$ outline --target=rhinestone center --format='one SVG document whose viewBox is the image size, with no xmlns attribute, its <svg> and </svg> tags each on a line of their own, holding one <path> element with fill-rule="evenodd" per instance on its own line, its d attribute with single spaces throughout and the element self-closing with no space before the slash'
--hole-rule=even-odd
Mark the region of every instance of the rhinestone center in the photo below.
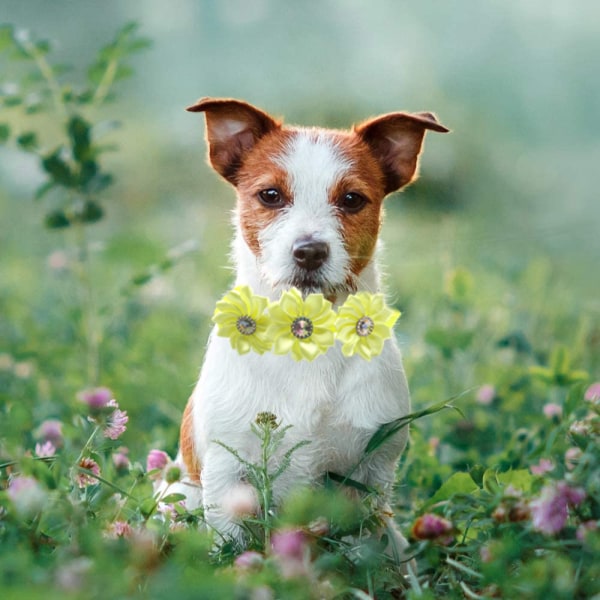
<svg viewBox="0 0 600 600">
<path fill-rule="evenodd" d="M 366 337 L 373 333 L 374 327 L 374 323 L 372 319 L 368 316 L 364 316 L 357 321 L 356 327 L 356 331 L 357 335 L 361 337 Z"/>
<path fill-rule="evenodd" d="M 251 335 L 255 333 L 257 325 L 255 320 L 248 316 L 242 316 L 237 319 L 236 323 L 236 327 L 239 333 L 243 335 Z"/>
<path fill-rule="evenodd" d="M 307 339 L 312 335 L 313 331 L 313 325 L 310 319 L 303 317 L 298 317 L 292 322 L 291 327 L 291 331 L 292 335 L 298 339 L 303 340 Z"/>
</svg>

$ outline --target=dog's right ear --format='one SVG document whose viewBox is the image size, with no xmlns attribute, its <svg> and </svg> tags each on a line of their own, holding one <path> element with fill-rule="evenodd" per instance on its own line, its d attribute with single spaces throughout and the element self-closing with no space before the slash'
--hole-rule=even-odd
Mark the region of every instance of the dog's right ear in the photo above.
<svg viewBox="0 0 600 600">
<path fill-rule="evenodd" d="M 205 112 L 207 128 L 207 139 L 209 146 L 209 155 L 210 163 L 216 171 L 232 184 L 236 185 L 237 175 L 245 154 L 252 148 L 261 137 L 270 132 L 281 127 L 281 123 L 259 109 L 245 102 L 229 99 L 203 98 L 186 109 L 191 112 Z"/>
</svg>

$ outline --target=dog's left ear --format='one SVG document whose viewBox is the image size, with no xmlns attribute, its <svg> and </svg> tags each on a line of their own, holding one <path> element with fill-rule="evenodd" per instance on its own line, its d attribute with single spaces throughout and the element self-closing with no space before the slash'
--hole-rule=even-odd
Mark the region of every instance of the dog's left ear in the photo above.
<svg viewBox="0 0 600 600">
<path fill-rule="evenodd" d="M 263 111 L 243 101 L 228 99 L 203 98 L 186 109 L 191 112 L 204 112 L 206 116 L 206 129 L 209 148 L 209 160 L 214 169 L 227 180 L 235 186 L 237 181 L 237 173 L 243 161 L 244 156 L 256 143 L 264 135 L 275 129 L 280 128 L 281 124 Z"/>
<path fill-rule="evenodd" d="M 386 195 L 401 188 L 412 181 L 415 177 L 419 155 L 426 130 L 430 130 L 444 133 L 450 130 L 440 124 L 434 114 L 428 112 L 410 113 L 398 112 L 388 114 L 369 120 L 354 127 L 354 132 L 368 144 L 383 170 L 385 178 L 385 191 Z"/>
</svg>

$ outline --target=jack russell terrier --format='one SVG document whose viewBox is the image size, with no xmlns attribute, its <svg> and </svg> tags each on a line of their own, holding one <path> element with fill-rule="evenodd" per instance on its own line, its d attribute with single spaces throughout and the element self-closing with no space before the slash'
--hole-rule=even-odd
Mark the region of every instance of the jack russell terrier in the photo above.
<svg viewBox="0 0 600 600">
<path fill-rule="evenodd" d="M 230 99 L 203 98 L 186 110 L 205 113 L 210 165 L 237 190 L 237 204 L 234 214 L 233 256 L 236 269 L 235 285 L 248 285 L 255 293 L 276 301 L 285 290 L 295 287 L 303 294 L 321 293 L 338 308 L 349 295 L 359 291 L 380 292 L 381 286 L 376 256 L 385 197 L 414 180 L 425 131 L 448 132 L 431 113 L 394 112 L 370 119 L 346 131 L 288 126 L 247 102 Z M 226 507 L 232 493 L 245 479 L 244 466 L 223 445 L 236 449 L 245 460 L 257 462 L 261 444 L 249 427 L 259 412 L 272 412 L 282 424 L 291 425 L 279 451 L 281 455 L 301 441 L 311 441 L 294 452 L 290 466 L 275 482 L 274 499 L 277 504 L 298 484 L 317 484 L 329 471 L 344 475 L 352 470 L 352 478 L 380 491 L 381 511 L 393 534 L 396 550 L 403 551 L 407 542 L 394 527 L 387 504 L 395 476 L 397 462 L 408 440 L 406 427 L 360 463 L 367 442 L 380 426 L 410 413 L 410 401 L 400 353 L 394 338 L 387 340 L 381 354 L 368 362 L 357 356 L 344 357 L 338 343 L 313 361 L 299 361 L 272 353 L 239 355 L 224 338 L 212 331 L 200 377 L 185 409 L 181 429 L 179 460 L 184 464 L 186 474 L 178 489 L 187 495 L 187 507 L 204 506 L 207 525 L 243 546 L 243 531 Z"/>
</svg>

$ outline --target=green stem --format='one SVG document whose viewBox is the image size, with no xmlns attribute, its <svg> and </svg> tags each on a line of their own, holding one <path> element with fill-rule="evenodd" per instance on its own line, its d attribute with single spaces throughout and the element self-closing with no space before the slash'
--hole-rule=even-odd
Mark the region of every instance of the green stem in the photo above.
<svg viewBox="0 0 600 600">
<path fill-rule="evenodd" d="M 108 94 L 117 72 L 118 65 L 118 61 L 113 58 L 109 62 L 100 82 L 94 94 L 93 103 L 95 106 L 99 106 L 104 100 Z"/>
<path fill-rule="evenodd" d="M 86 442 L 83 447 L 76 461 L 77 466 L 80 462 L 86 453 L 92 442 L 94 438 L 97 434 L 100 429 L 100 425 L 97 425 L 94 429 Z"/>
<path fill-rule="evenodd" d="M 47 83 L 51 93 L 56 108 L 58 112 L 66 116 L 68 114 L 62 97 L 62 93 L 59 85 L 54 75 L 53 69 L 46 59 L 29 40 L 27 40 L 21 43 L 24 50 L 32 57 L 35 62 L 37 67 L 44 79 Z"/>
<path fill-rule="evenodd" d="M 263 501 L 264 521 L 264 548 L 265 554 L 269 554 L 271 546 L 271 524 L 270 517 L 272 498 L 272 492 L 271 483 L 268 471 L 268 463 L 271 438 L 271 429 L 266 425 L 263 430 L 264 436 L 262 444 L 262 477 L 263 481 L 262 490 Z"/>
</svg>

